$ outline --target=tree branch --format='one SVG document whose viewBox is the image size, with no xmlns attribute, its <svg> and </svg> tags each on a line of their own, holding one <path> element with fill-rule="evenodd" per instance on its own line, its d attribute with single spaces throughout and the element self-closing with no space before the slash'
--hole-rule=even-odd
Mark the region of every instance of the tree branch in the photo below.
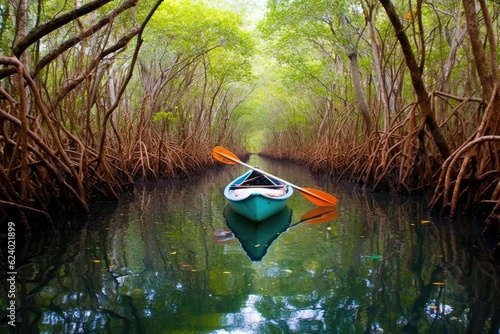
<svg viewBox="0 0 500 334">
<path fill-rule="evenodd" d="M 65 51 L 71 47 L 75 45 L 86 38 L 92 35 L 108 24 L 113 21 L 114 18 L 124 11 L 136 5 L 138 0 L 128 0 L 123 3 L 105 16 L 95 24 L 89 28 L 79 35 L 73 37 L 60 44 L 58 47 L 52 50 L 41 59 L 37 64 L 35 69 L 32 74 L 32 77 L 36 77 L 41 69 L 43 68 Z"/>
<path fill-rule="evenodd" d="M 87 14 L 95 10 L 112 1 L 113 0 L 97 0 L 86 4 L 72 11 L 66 13 L 52 20 L 33 29 L 23 38 L 13 46 L 13 54 L 19 58 L 29 46 L 41 39 L 44 36 L 73 21 L 77 18 Z"/>
</svg>

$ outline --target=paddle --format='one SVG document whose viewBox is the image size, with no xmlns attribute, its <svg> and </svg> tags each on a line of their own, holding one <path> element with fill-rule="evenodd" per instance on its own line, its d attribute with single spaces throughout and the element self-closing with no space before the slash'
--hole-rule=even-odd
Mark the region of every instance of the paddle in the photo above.
<svg viewBox="0 0 500 334">
<path fill-rule="evenodd" d="M 235 154 L 228 150 L 220 146 L 216 146 L 213 150 L 213 157 L 218 160 L 224 163 L 229 164 L 234 164 L 238 163 L 250 169 L 255 170 L 263 174 L 273 178 L 296 189 L 301 192 L 303 196 L 311 202 L 318 206 L 334 206 L 337 204 L 337 200 L 334 196 L 322 191 L 316 189 L 308 188 L 302 188 L 295 185 L 287 181 L 281 179 L 273 175 L 262 170 L 251 166 L 241 161 Z"/>
</svg>

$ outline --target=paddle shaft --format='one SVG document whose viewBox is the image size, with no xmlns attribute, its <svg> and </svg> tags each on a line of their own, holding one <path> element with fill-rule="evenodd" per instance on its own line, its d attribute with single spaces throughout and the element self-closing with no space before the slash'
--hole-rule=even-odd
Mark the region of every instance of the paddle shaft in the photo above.
<svg viewBox="0 0 500 334">
<path fill-rule="evenodd" d="M 231 160 L 232 161 L 240 164 L 246 167 L 255 171 L 257 171 L 264 175 L 268 176 L 280 182 L 288 185 L 304 193 L 307 193 L 308 195 L 322 199 L 324 199 L 316 194 L 311 192 L 306 189 L 300 187 L 280 178 L 269 173 L 252 166 L 245 163 L 238 159 L 236 159 L 222 152 L 218 152 L 218 154 L 222 155 L 226 158 Z"/>
</svg>

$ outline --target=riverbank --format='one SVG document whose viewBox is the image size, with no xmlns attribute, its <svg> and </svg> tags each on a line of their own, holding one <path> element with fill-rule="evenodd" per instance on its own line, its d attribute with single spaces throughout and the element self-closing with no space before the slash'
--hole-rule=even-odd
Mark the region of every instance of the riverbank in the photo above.
<svg viewBox="0 0 500 334">
<path fill-rule="evenodd" d="M 331 178 L 337 178 L 371 192 L 401 195 L 419 195 L 427 194 L 429 198 L 428 209 L 444 217 L 453 218 L 449 216 L 449 210 L 432 204 L 433 195 L 436 191 L 440 170 L 439 165 L 435 164 L 435 169 L 431 174 L 435 176 L 432 182 L 428 182 L 411 191 L 406 187 L 398 187 L 399 170 L 394 170 L 384 176 L 385 187 L 372 188 L 374 184 L 381 185 L 368 179 L 365 169 L 342 169 L 351 166 L 356 162 L 361 165 L 367 165 L 369 161 L 364 162 L 355 156 L 351 156 L 346 152 L 337 152 L 335 156 L 329 155 L 331 151 L 310 150 L 302 148 L 282 151 L 264 151 L 259 154 L 266 158 L 300 164 L 305 166 L 315 173 Z M 459 204 L 458 215 L 483 220 L 483 235 L 489 245 L 491 254 L 495 257 L 496 261 L 500 261 L 500 239 L 497 228 L 500 217 L 496 216 L 494 209 L 498 201 L 485 199 L 477 196 L 473 192 L 473 188 L 467 188 L 462 195 L 462 199 Z M 475 196 L 478 201 L 475 206 L 466 201 Z M 416 179 L 423 177 L 415 170 L 414 175 Z M 345 158 L 341 160 L 334 158 L 340 155 Z M 490 192 L 491 197 L 496 196 Z"/>
</svg>

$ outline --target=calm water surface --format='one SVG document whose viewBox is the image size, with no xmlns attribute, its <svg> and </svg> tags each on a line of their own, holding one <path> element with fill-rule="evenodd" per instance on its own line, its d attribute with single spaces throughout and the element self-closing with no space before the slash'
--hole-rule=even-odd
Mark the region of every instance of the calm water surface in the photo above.
<svg viewBox="0 0 500 334">
<path fill-rule="evenodd" d="M 475 222 L 449 222 L 426 212 L 426 202 L 384 194 L 373 195 L 344 185 L 321 183 L 301 167 L 274 163 L 253 156 L 249 163 L 298 185 L 325 190 L 339 197 L 337 211 L 324 222 L 300 221 L 314 206 L 296 191 L 282 215 L 265 226 L 255 226 L 239 221 L 226 208 L 227 202 L 223 195 L 224 186 L 246 170 L 240 166 L 229 166 L 200 178 L 173 183 L 146 184 L 137 187 L 133 195 L 114 205 L 100 205 L 83 228 L 68 227 L 63 236 L 47 235 L 45 239 L 30 246 L 17 277 L 18 303 L 17 332 L 46 333 L 383 333 L 477 333 L 498 332 L 500 308 L 498 269 L 489 259 Z M 6 309 L 6 284 L 2 284 L 0 302 L 3 317 Z M 8 328 L 4 317 L 0 330 Z"/>
</svg>

